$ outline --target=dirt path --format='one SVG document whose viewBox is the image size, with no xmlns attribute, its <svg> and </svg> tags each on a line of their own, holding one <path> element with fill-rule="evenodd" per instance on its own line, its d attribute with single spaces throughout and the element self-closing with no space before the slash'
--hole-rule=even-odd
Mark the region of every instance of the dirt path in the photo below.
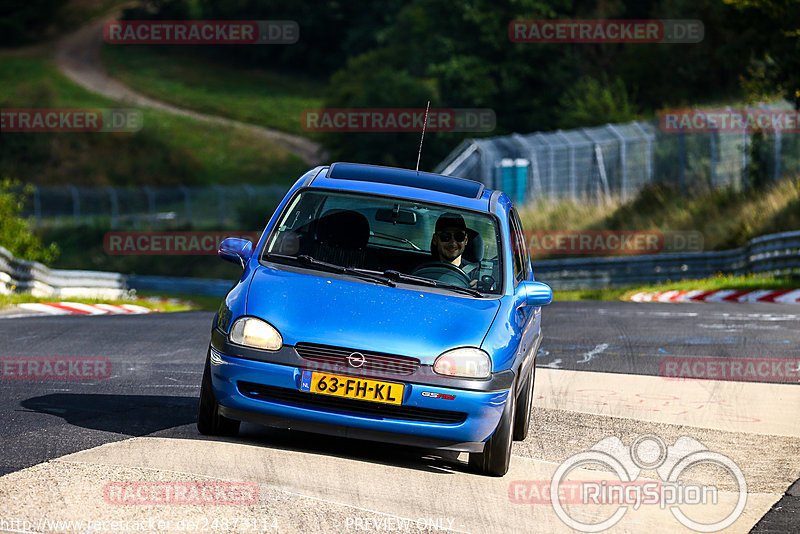
<svg viewBox="0 0 800 534">
<path fill-rule="evenodd" d="M 100 59 L 100 52 L 103 41 L 103 26 L 106 21 L 115 19 L 117 14 L 110 14 L 102 19 L 91 23 L 60 39 L 56 46 L 55 59 L 60 70 L 73 81 L 92 92 L 132 105 L 151 108 L 204 121 L 246 129 L 297 155 L 310 165 L 320 164 L 326 159 L 326 155 L 319 144 L 304 138 L 275 130 L 230 119 L 197 112 L 176 106 L 150 98 L 135 91 L 108 75 L 104 68 Z"/>
</svg>

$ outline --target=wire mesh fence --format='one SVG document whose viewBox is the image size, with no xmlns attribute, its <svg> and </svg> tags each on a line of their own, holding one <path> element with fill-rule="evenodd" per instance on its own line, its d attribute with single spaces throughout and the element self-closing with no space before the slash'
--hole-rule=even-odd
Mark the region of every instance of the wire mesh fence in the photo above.
<svg viewBox="0 0 800 534">
<path fill-rule="evenodd" d="M 465 140 L 434 170 L 439 173 L 477 180 L 491 188 L 502 189 L 516 201 L 525 201 L 542 197 L 547 199 L 604 200 L 614 196 L 626 200 L 633 198 L 646 184 L 657 183 L 673 184 L 686 193 L 728 186 L 738 190 L 746 189 L 756 183 L 775 181 L 788 174 L 800 174 L 800 137 L 795 130 L 746 128 L 739 132 L 724 128 L 708 128 L 704 131 L 666 131 L 656 119 L 565 131 L 544 132 Z M 773 113 L 792 108 L 785 101 L 762 108 Z"/>
<path fill-rule="evenodd" d="M 64 186 L 32 186 L 32 193 L 28 196 L 23 214 L 31 219 L 36 224 L 104 224 L 112 229 L 119 228 L 159 227 L 175 225 L 214 225 L 224 228 L 252 221 L 257 224 L 256 228 L 263 226 L 287 190 L 280 186 L 260 186 L 152 187 L 127 188 L 119 187 L 80 187 L 68 185 Z"/>
</svg>

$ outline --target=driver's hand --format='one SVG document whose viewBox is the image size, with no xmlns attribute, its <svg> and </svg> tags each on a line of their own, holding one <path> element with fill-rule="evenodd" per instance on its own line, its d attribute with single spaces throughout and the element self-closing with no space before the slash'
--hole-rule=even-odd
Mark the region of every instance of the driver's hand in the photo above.
<svg viewBox="0 0 800 534">
<path fill-rule="evenodd" d="M 473 280 L 471 281 L 470 281 L 469 285 L 471 288 L 475 288 L 477 285 L 478 280 Z"/>
</svg>

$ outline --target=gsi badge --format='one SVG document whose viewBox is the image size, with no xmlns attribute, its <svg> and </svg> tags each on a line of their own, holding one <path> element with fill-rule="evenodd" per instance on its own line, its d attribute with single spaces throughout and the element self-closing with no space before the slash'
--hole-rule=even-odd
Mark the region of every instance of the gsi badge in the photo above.
<svg viewBox="0 0 800 534">
<path fill-rule="evenodd" d="M 351 367 L 362 367 L 366 361 L 364 355 L 358 352 L 355 352 L 350 354 L 347 358 L 348 362 Z"/>
<path fill-rule="evenodd" d="M 436 398 L 447 400 L 452 400 L 456 398 L 456 395 L 452 395 L 436 393 L 433 392 L 423 391 L 422 390 L 421 395 L 425 397 Z"/>
</svg>

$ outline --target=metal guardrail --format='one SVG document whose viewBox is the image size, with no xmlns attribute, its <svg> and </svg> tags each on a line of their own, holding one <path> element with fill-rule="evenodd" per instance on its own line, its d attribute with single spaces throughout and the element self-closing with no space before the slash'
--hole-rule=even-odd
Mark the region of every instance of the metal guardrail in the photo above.
<svg viewBox="0 0 800 534">
<path fill-rule="evenodd" d="M 557 289 L 589 289 L 710 277 L 718 273 L 730 274 L 765 273 L 777 275 L 800 275 L 800 231 L 792 231 L 753 238 L 745 247 L 728 251 L 610 257 L 546 260 L 534 260 L 534 271 L 537 280 L 547 283 Z M 225 295 L 234 284 L 235 280 L 124 275 L 117 273 L 94 271 L 75 271 L 50 269 L 39 263 L 16 259 L 9 251 L 0 246 L 0 293 L 29 292 L 35 296 L 121 298 L 128 294 L 128 288 L 221 296 Z"/>
<path fill-rule="evenodd" d="M 180 293 L 219 296 L 225 296 L 231 288 L 235 285 L 236 280 L 192 278 L 170 277 L 156 276 L 127 276 L 128 287 L 136 290 L 167 291 L 173 293 Z"/>
<path fill-rule="evenodd" d="M 37 297 L 54 297 L 61 298 L 74 297 L 116 299 L 125 298 L 128 294 L 125 277 L 120 273 L 93 271 L 51 269 L 40 263 L 15 258 L 7 249 L 0 247 L 0 293 L 6 294 L 15 293 L 28 293 Z"/>
<path fill-rule="evenodd" d="M 591 289 L 691 279 L 698 279 L 712 276 L 718 273 L 739 275 L 750 273 L 761 273 L 779 275 L 800 275 L 800 230 L 756 237 L 744 247 L 727 251 L 645 255 L 614 257 L 544 260 L 534 260 L 534 271 L 537 280 L 547 283 L 557 289 L 567 290 L 576 289 Z"/>
</svg>

